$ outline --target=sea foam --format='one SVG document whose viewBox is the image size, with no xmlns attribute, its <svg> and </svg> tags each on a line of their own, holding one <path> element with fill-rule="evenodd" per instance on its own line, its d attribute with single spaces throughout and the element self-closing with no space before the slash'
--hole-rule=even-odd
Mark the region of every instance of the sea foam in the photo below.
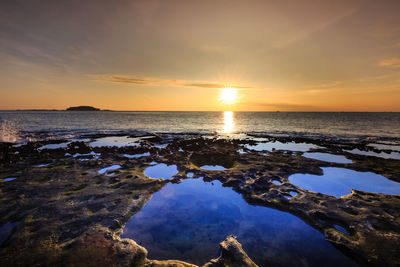
<svg viewBox="0 0 400 267">
<path fill-rule="evenodd" d="M 1 122 L 0 127 L 0 141 L 3 142 L 10 142 L 14 143 L 18 141 L 19 141 L 19 132 L 16 128 L 12 121 L 5 120 Z"/>
</svg>

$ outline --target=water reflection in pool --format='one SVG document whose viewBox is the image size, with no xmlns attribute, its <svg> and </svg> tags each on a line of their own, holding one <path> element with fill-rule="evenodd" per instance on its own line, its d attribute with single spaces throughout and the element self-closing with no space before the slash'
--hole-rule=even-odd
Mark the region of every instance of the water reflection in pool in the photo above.
<svg viewBox="0 0 400 267">
<path fill-rule="evenodd" d="M 179 184 L 168 184 L 160 191 L 154 194 L 152 198 L 126 225 L 122 237 L 128 237 L 133 239 L 148 250 L 150 259 L 175 259 L 184 260 L 196 264 L 203 264 L 212 258 L 219 257 L 219 248 L 218 243 L 225 239 L 227 235 L 234 234 L 252 259 L 261 266 L 356 266 L 353 262 L 342 254 L 326 241 L 321 234 L 298 218 L 288 213 L 261 206 L 254 206 L 247 204 L 240 195 L 229 188 L 224 188 L 218 180 L 207 184 L 200 179 L 188 179 Z"/>
<path fill-rule="evenodd" d="M 314 153 L 304 153 L 303 156 L 309 158 L 316 159 L 322 161 L 337 163 L 344 163 L 342 164 L 352 163 L 352 160 L 347 159 L 345 156 L 341 155 L 336 155 L 328 153 L 322 153 L 316 152 Z"/>
<path fill-rule="evenodd" d="M 370 172 L 360 172 L 344 168 L 326 167 L 328 168 L 323 168 L 323 176 L 307 174 L 294 174 L 289 177 L 290 182 L 307 190 L 340 197 L 351 193 L 351 189 L 356 189 L 374 193 L 396 194 L 400 194 L 400 183 L 392 181 L 383 176 Z"/>
<path fill-rule="evenodd" d="M 354 149 L 352 150 L 344 150 L 347 152 L 354 154 L 369 156 L 373 156 L 382 158 L 391 159 L 395 159 L 400 160 L 400 153 L 398 152 L 393 152 L 389 153 L 383 152 L 378 153 L 373 151 L 363 151 L 358 149 Z"/>
<path fill-rule="evenodd" d="M 396 144 L 397 143 L 392 144 L 388 143 L 390 144 L 373 143 L 372 143 L 367 146 L 369 146 L 382 150 L 390 150 L 399 151 L 400 153 L 400 145 Z"/>
<path fill-rule="evenodd" d="M 219 171 L 226 170 L 226 168 L 222 166 L 218 165 L 204 165 L 199 167 L 202 169 L 207 170 L 212 170 Z"/>
<path fill-rule="evenodd" d="M 38 148 L 40 150 L 47 149 L 51 149 L 66 148 L 69 146 L 67 145 L 71 142 L 62 142 L 64 143 L 52 144 L 48 144 Z"/>
<path fill-rule="evenodd" d="M 100 169 L 98 172 L 99 174 L 103 174 L 111 170 L 116 170 L 122 167 L 118 164 L 116 164 L 105 168 Z"/>
<path fill-rule="evenodd" d="M 139 141 L 140 143 L 141 138 L 134 138 L 127 136 L 109 136 L 111 137 L 107 137 L 99 138 L 89 143 L 91 147 L 107 147 L 111 146 L 111 147 L 115 146 L 119 147 L 132 146 L 139 146 Z"/>
<path fill-rule="evenodd" d="M 150 156 L 150 153 L 148 152 L 140 154 L 132 154 L 134 155 L 128 154 L 123 154 L 122 156 L 129 158 L 137 158 L 146 156 Z"/>
<path fill-rule="evenodd" d="M 163 163 L 159 164 L 157 164 L 153 166 L 151 166 L 145 169 L 144 174 L 149 177 L 152 178 L 157 178 L 172 179 L 174 175 L 178 173 L 178 170 L 176 165 L 171 165 L 169 166 Z"/>
<path fill-rule="evenodd" d="M 3 178 L 4 181 L 12 181 L 17 179 L 13 177 L 9 177 L 7 178 Z"/>
<path fill-rule="evenodd" d="M 305 143 L 300 143 L 290 142 L 284 143 L 277 141 L 275 142 L 258 143 L 257 145 L 246 145 L 246 148 L 251 150 L 262 151 L 266 151 L 281 150 L 300 151 L 305 152 L 312 148 L 321 148 L 318 146 L 313 144 Z"/>
</svg>

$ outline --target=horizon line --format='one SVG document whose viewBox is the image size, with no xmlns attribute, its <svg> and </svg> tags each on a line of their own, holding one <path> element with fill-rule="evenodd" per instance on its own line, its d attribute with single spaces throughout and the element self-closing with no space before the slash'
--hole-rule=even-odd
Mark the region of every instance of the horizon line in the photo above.
<svg viewBox="0 0 400 267">
<path fill-rule="evenodd" d="M 400 113 L 400 111 L 344 111 L 346 110 L 339 111 L 335 111 L 331 110 L 325 111 L 310 110 L 306 111 L 295 110 L 291 111 L 283 110 L 272 110 L 268 111 L 258 110 L 221 110 L 122 110 L 102 109 L 94 111 L 69 111 L 65 109 L 44 109 L 38 108 L 36 109 L 0 109 L 0 111 L 57 111 L 80 112 L 96 112 L 100 111 L 113 112 L 223 112 L 227 111 L 238 112 L 292 112 L 301 113 L 299 112 L 310 113 L 316 112 L 323 113 Z"/>
</svg>

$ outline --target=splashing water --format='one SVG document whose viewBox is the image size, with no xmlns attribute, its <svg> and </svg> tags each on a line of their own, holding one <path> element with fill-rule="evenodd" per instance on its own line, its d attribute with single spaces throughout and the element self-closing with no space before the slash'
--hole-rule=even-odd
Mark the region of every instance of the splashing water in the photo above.
<svg viewBox="0 0 400 267">
<path fill-rule="evenodd" d="M 7 120 L 5 120 L 1 122 L 0 129 L 0 141 L 3 142 L 10 142 L 14 143 L 18 141 L 19 141 L 18 130 L 17 130 L 12 122 Z"/>
</svg>

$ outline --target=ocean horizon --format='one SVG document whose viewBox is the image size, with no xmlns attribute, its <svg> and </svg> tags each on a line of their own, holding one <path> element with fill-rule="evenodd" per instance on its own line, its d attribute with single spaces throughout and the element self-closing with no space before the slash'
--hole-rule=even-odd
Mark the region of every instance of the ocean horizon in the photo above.
<svg viewBox="0 0 400 267">
<path fill-rule="evenodd" d="M 391 113 L 381 112 L 248 112 L 226 111 L 222 112 L 214 111 L 208 112 L 204 111 L 198 112 L 190 111 L 35 111 L 0 111 L 1 139 L 12 141 L 41 140 L 79 136 L 83 134 L 112 133 L 152 132 L 157 133 L 184 133 L 215 134 L 224 135 L 250 133 L 260 133 L 274 135 L 300 136 L 315 138 L 396 138 L 400 136 L 400 112 Z"/>
</svg>

